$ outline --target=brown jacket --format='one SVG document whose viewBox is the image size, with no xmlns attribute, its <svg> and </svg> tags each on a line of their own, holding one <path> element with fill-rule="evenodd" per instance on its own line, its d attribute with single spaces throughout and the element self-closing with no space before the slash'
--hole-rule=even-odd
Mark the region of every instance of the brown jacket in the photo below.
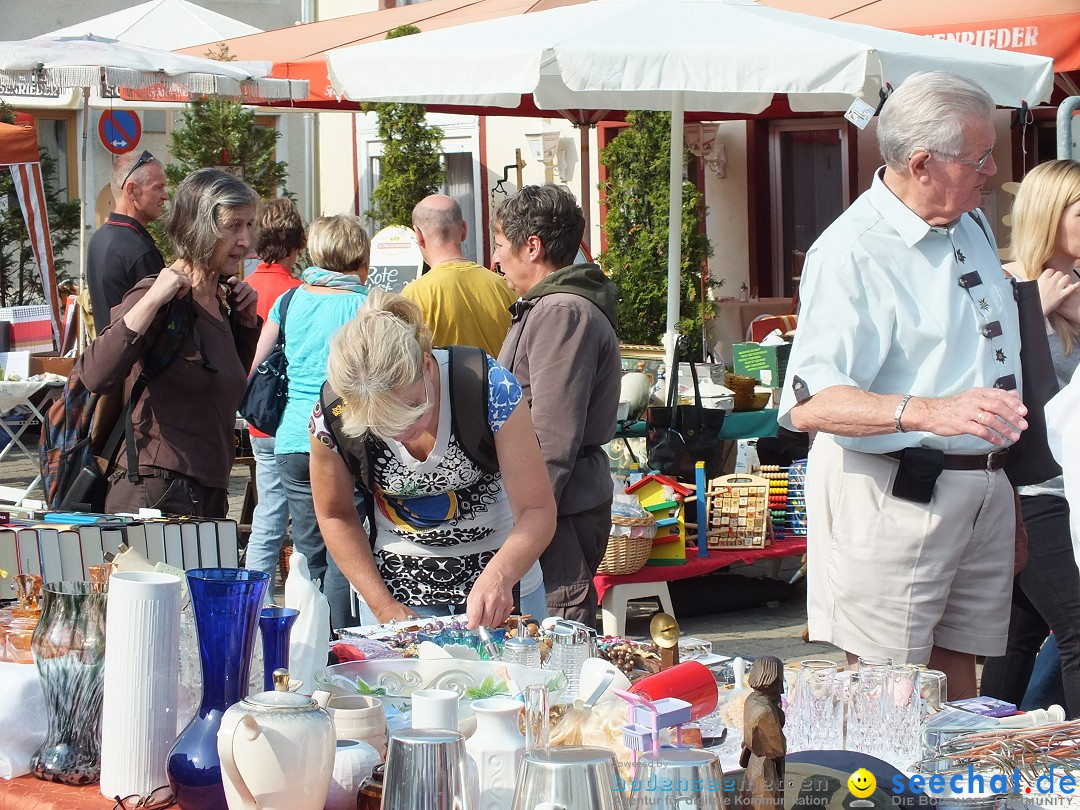
<svg viewBox="0 0 1080 810">
<path fill-rule="evenodd" d="M 614 438 L 621 385 L 621 361 L 615 329 L 616 287 L 595 264 L 579 264 L 560 269 L 536 285 L 512 307 L 512 326 L 497 360 L 515 375 L 527 396 L 560 515 L 571 515 L 594 508 L 613 498 L 608 458 L 601 446 Z"/>
</svg>

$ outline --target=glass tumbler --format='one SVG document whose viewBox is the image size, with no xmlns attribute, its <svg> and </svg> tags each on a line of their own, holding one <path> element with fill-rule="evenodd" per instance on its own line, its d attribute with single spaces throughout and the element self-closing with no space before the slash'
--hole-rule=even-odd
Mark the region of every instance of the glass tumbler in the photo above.
<svg viewBox="0 0 1080 810">
<path fill-rule="evenodd" d="M 921 759 L 922 722 L 923 716 L 920 692 L 920 672 L 918 666 L 908 665 L 888 667 L 885 677 L 885 720 L 888 730 L 880 756 L 902 771 L 910 771 L 914 763 Z"/>
<path fill-rule="evenodd" d="M 877 756 L 880 749 L 885 723 L 884 684 L 885 672 L 872 667 L 851 673 L 846 696 L 846 750 Z"/>
<path fill-rule="evenodd" d="M 789 716 L 789 725 L 794 721 L 788 741 L 789 751 L 810 750 L 834 750 L 843 746 L 843 687 L 834 662 L 822 660 L 807 660 L 801 664 L 792 701 L 792 710 Z"/>
</svg>

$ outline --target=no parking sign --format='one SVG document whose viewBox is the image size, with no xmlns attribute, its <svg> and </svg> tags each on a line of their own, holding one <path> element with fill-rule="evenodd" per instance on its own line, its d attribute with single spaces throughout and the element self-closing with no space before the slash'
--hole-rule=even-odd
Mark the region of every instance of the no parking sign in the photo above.
<svg viewBox="0 0 1080 810">
<path fill-rule="evenodd" d="M 142 129 L 140 120 L 135 112 L 127 110 L 107 110 L 100 115 L 98 126 L 99 138 L 103 146 L 112 154 L 121 155 L 130 152 L 136 148 L 141 137 Z"/>
</svg>

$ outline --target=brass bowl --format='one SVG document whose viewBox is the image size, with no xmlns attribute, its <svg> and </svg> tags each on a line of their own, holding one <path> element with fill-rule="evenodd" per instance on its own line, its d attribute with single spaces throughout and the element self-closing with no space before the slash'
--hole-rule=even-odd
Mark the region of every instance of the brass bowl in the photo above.
<svg viewBox="0 0 1080 810">
<path fill-rule="evenodd" d="M 748 396 L 754 392 L 754 389 L 758 384 L 757 380 L 753 377 L 746 375 L 740 375 L 729 372 L 725 375 L 725 380 L 724 385 L 732 391 L 736 396 L 743 395 Z"/>
<path fill-rule="evenodd" d="M 734 398 L 734 412 L 740 412 L 758 411 L 767 407 L 771 398 L 771 393 L 767 392 L 756 392 L 751 395 L 736 395 Z"/>
</svg>

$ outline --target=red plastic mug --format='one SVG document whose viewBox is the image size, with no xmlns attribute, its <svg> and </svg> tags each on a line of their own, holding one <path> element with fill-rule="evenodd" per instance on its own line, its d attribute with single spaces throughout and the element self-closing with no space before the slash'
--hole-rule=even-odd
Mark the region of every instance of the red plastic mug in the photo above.
<svg viewBox="0 0 1080 810">
<path fill-rule="evenodd" d="M 716 710 L 718 703 L 718 687 L 712 672 L 698 661 L 686 661 L 668 669 L 642 678 L 634 683 L 628 691 L 632 692 L 652 701 L 668 698 L 677 698 L 691 703 L 691 720 L 697 720 L 711 714 Z"/>
</svg>

